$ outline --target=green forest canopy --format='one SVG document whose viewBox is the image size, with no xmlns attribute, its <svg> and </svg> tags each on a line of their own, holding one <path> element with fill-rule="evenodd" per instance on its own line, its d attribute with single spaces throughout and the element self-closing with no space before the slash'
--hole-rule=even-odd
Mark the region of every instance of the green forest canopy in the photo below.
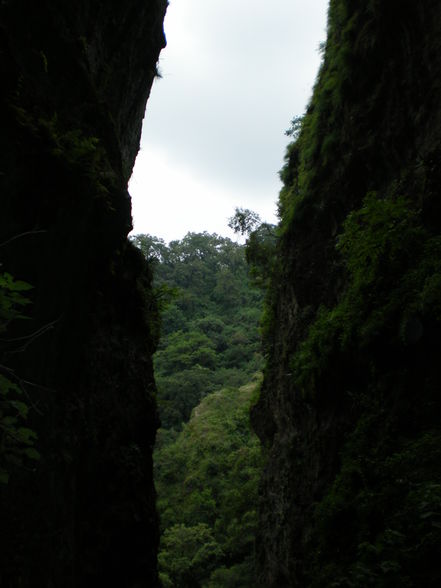
<svg viewBox="0 0 441 588">
<path fill-rule="evenodd" d="M 154 266 L 156 296 L 162 308 L 162 338 L 154 360 L 162 427 L 159 431 L 154 457 L 156 486 L 158 495 L 157 506 L 161 520 L 160 573 L 163 587 L 204 588 L 248 587 L 254 585 L 254 539 L 257 520 L 257 489 L 262 463 L 260 444 L 250 428 L 249 409 L 258 392 L 263 361 L 260 351 L 259 321 L 263 296 L 254 279 L 250 282 L 244 246 L 217 235 L 189 233 L 183 239 L 166 245 L 162 239 L 148 235 L 138 235 L 132 239 Z"/>
<path fill-rule="evenodd" d="M 155 477 L 158 495 L 158 508 L 163 532 L 159 557 L 159 566 L 163 587 L 189 587 L 218 588 L 230 586 L 248 588 L 254 584 L 254 539 L 257 520 L 257 489 L 262 463 L 261 449 L 258 439 L 250 430 L 249 410 L 259 384 L 258 380 L 238 389 L 228 388 L 210 394 L 202 400 L 181 432 L 160 430 L 155 456 Z"/>
<path fill-rule="evenodd" d="M 245 254 L 245 246 L 238 244 L 227 238 L 205 233 L 189 233 L 181 240 L 172 241 L 168 246 L 162 239 L 148 235 L 136 235 L 133 240 L 155 267 L 155 285 L 158 299 L 163 302 L 161 340 L 155 358 L 155 372 L 158 391 L 158 400 L 162 427 L 179 429 L 190 417 L 192 410 L 207 393 L 229 386 L 238 387 L 250 381 L 253 375 L 262 369 L 263 359 L 260 350 L 260 341 L 258 329 L 263 296 L 260 290 L 250 282 Z"/>
</svg>

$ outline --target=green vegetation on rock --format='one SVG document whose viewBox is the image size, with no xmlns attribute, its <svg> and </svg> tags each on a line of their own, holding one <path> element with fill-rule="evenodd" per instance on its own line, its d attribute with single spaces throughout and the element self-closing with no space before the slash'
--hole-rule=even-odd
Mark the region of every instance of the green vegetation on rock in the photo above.
<svg viewBox="0 0 441 588">
<path fill-rule="evenodd" d="M 20 379 L 13 370 L 0 363 L 0 483 L 8 483 L 11 470 L 24 465 L 30 459 L 39 459 L 39 454 L 34 445 L 37 436 L 35 432 L 25 425 L 31 405 L 24 394 L 20 384 Z M 9 273 L 1 273 L 0 278 L 0 334 L 5 337 L 8 325 L 13 321 L 26 318 L 22 313 L 22 308 L 31 302 L 23 293 L 30 290 L 31 286 L 25 282 L 14 279 Z M 29 342 L 29 338 L 22 338 L 18 341 L 1 338 L 3 351 L 7 350 L 11 351 L 11 346 L 16 349 L 18 345 Z"/>
<path fill-rule="evenodd" d="M 440 582 L 437 559 L 441 546 L 440 501 L 440 425 L 441 421 L 439 351 L 441 340 L 441 286 L 440 159 L 441 129 L 439 112 L 440 88 L 432 80 L 441 70 L 439 31 L 441 12 L 439 2 L 352 2 L 348 0 L 330 0 L 327 43 L 323 46 L 323 61 L 311 100 L 303 117 L 296 117 L 288 134 L 293 137 L 281 175 L 283 186 L 280 194 L 277 254 L 265 310 L 264 341 L 268 361 L 258 405 L 253 411 L 253 423 L 270 454 L 264 475 L 262 507 L 258 536 L 260 573 L 266 587 L 352 588 L 410 586 L 436 587 Z"/>
</svg>

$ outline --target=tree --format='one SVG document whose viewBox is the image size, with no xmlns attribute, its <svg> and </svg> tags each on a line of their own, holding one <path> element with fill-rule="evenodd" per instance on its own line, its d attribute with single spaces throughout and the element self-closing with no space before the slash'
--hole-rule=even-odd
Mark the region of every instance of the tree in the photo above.
<svg viewBox="0 0 441 588">
<path fill-rule="evenodd" d="M 165 531 L 162 538 L 162 548 L 158 558 L 161 579 L 163 586 L 167 586 L 179 588 L 198 588 L 204 579 L 208 579 L 217 562 L 223 555 L 221 548 L 214 538 L 213 533 L 209 526 L 200 522 L 193 526 L 187 526 L 183 524 L 176 524 Z"/>
<path fill-rule="evenodd" d="M 248 235 L 257 227 L 261 224 L 261 220 L 260 216 L 256 213 L 248 209 L 241 208 L 235 207 L 235 214 L 229 219 L 228 226 L 233 229 L 235 233 L 239 233 L 242 235 Z"/>
<path fill-rule="evenodd" d="M 141 235 L 136 235 L 130 238 L 133 244 L 141 250 L 146 259 L 150 261 L 161 262 L 166 261 L 167 255 L 167 246 L 162 238 L 149 235 L 143 234 Z"/>
<path fill-rule="evenodd" d="M 235 213 L 229 220 L 228 226 L 241 235 L 247 235 L 246 246 L 246 259 L 250 269 L 250 275 L 255 285 L 263 289 L 267 288 L 274 264 L 276 249 L 276 227 L 272 224 L 262 222 L 258 214 L 248 209 L 236 208 Z M 294 118 L 292 124 L 297 126 L 301 125 L 301 117 Z"/>
<path fill-rule="evenodd" d="M 304 117 L 304 115 L 297 115 L 291 120 L 291 124 L 289 129 L 285 131 L 285 135 L 289 137 L 292 137 L 293 141 L 297 140 L 300 134 L 302 128 Z"/>
<path fill-rule="evenodd" d="M 263 222 L 260 226 L 250 233 L 246 243 L 246 258 L 250 268 L 250 274 L 255 285 L 265 289 L 267 288 L 272 274 L 276 258 L 276 244 L 277 242 L 275 225 Z"/>
</svg>

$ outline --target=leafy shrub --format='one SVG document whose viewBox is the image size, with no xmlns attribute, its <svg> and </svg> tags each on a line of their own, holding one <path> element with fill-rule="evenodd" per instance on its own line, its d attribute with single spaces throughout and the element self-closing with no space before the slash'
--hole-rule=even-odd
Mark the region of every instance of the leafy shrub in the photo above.
<svg viewBox="0 0 441 588">
<path fill-rule="evenodd" d="M 24 426 L 29 412 L 29 405 L 24 399 L 24 393 L 20 385 L 20 381 L 11 369 L 4 365 L 0 365 L 0 483 L 8 483 L 11 468 L 22 466 L 25 461 L 38 459 L 39 455 L 34 446 L 37 436 L 34 431 Z M 26 318 L 22 313 L 22 308 L 29 304 L 29 300 L 22 293 L 32 289 L 30 285 L 22 281 L 16 280 L 8 273 L 2 273 L 0 277 L 0 333 L 5 333 L 9 324 L 14 320 Z"/>
</svg>

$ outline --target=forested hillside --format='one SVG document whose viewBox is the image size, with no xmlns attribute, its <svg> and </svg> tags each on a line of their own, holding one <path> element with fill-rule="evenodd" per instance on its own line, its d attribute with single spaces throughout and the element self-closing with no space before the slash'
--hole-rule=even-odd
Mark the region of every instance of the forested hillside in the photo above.
<svg viewBox="0 0 441 588">
<path fill-rule="evenodd" d="M 248 588 L 255 583 L 254 539 L 257 520 L 257 488 L 262 466 L 260 445 L 250 426 L 249 413 L 251 404 L 257 397 L 263 360 L 260 351 L 259 322 L 262 304 L 262 292 L 250 281 L 244 246 L 217 235 L 189 233 L 182 239 L 166 245 L 162 239 L 146 235 L 137 235 L 132 239 L 154 266 L 154 290 L 162 310 L 162 338 L 154 360 L 158 390 L 158 401 L 162 423 L 154 454 L 157 503 L 161 524 L 159 569 L 164 588 L 225 588 L 229 586 Z"/>
<path fill-rule="evenodd" d="M 249 413 L 251 402 L 255 399 L 259 381 L 238 388 L 227 388 L 207 395 L 193 412 L 192 417 L 179 434 L 160 429 L 155 454 L 155 476 L 162 535 L 159 556 L 159 569 L 164 588 L 187 588 L 199 586 L 206 588 L 250 588 L 255 582 L 254 542 L 257 520 L 257 490 L 262 464 L 260 442 L 250 428 Z"/>
<path fill-rule="evenodd" d="M 180 428 L 182 422 L 188 421 L 192 410 L 204 396 L 213 391 L 229 386 L 238 387 L 248 382 L 256 372 L 262 369 L 263 361 L 258 330 L 263 298 L 261 291 L 250 282 L 245 254 L 245 247 L 219 235 L 204 233 L 188 233 L 183 239 L 166 245 L 162 239 L 146 235 L 136 235 L 132 240 L 154 264 L 154 283 L 158 299 L 162 304 L 161 339 L 154 361 L 160 415 L 163 428 Z"/>
</svg>

